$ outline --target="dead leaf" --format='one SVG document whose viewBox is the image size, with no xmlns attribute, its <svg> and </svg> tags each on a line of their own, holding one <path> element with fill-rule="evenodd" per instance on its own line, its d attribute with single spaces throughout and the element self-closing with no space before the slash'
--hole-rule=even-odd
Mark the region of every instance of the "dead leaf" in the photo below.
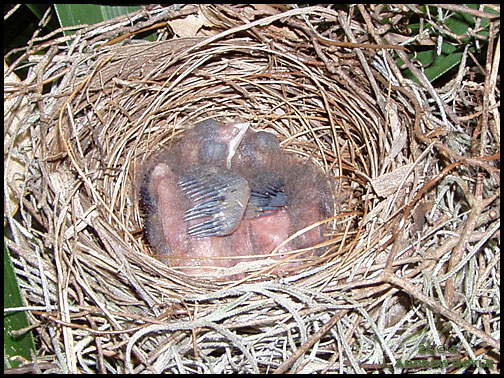
<svg viewBox="0 0 504 378">
<path fill-rule="evenodd" d="M 10 185 L 14 187 L 17 193 L 22 193 L 26 169 L 25 164 L 33 159 L 33 151 L 31 147 L 29 130 L 19 133 L 20 124 L 21 120 L 25 119 L 27 112 L 31 112 L 27 107 L 28 101 L 24 97 L 16 110 L 16 114 L 13 122 L 9 124 L 9 129 L 4 130 L 4 169 L 6 169 L 4 177 Z M 4 119 L 11 117 L 12 107 L 18 102 L 18 97 L 7 97 L 5 89 L 6 87 L 18 85 L 21 81 L 13 72 L 10 75 L 4 78 Z M 6 202 L 8 201 L 14 215 L 17 211 L 19 200 L 18 196 L 7 185 L 7 193 L 4 193 Z M 10 155 L 10 159 L 7 166 L 5 165 L 9 149 L 13 148 Z M 4 75 L 8 68 L 4 60 Z M 15 138 L 11 147 L 12 138 Z M 24 158 L 20 157 L 24 154 Z M 18 95 L 23 97 L 23 94 Z"/>
<path fill-rule="evenodd" d="M 203 26 L 210 25 L 210 23 L 205 16 L 200 13 L 197 15 L 191 14 L 186 17 L 182 19 L 176 19 L 169 22 L 169 24 L 176 36 L 182 38 L 195 37 Z"/>
<path fill-rule="evenodd" d="M 395 194 L 403 180 L 411 168 L 412 164 L 408 164 L 398 168 L 391 172 L 380 176 L 372 180 L 371 183 L 377 195 L 382 197 L 386 197 L 392 194 Z M 413 180 L 413 175 L 410 174 L 407 179 L 403 187 L 409 185 Z"/>
</svg>

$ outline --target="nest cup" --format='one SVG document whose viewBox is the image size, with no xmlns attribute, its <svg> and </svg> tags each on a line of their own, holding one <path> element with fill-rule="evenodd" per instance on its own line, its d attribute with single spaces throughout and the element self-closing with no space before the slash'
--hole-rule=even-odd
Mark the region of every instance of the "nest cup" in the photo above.
<svg viewBox="0 0 504 378">
<path fill-rule="evenodd" d="M 303 160 L 312 159 L 326 172 L 333 182 L 337 224 L 325 228 L 333 235 L 325 244 L 326 250 L 318 264 L 342 253 L 342 243 L 350 246 L 357 223 L 355 216 L 344 216 L 349 209 L 362 214 L 362 181 L 351 172 L 371 165 L 369 151 L 351 151 L 355 145 L 363 145 L 367 135 L 354 124 L 354 111 L 345 100 L 352 96 L 338 83 L 329 79 L 319 67 L 310 66 L 310 57 L 299 52 L 291 54 L 249 38 L 231 37 L 213 42 L 189 39 L 113 47 L 102 53 L 80 75 L 83 84 L 63 104 L 74 110 L 69 114 L 63 108 L 48 149 L 56 154 L 62 152 L 66 157 L 49 168 L 51 181 L 68 181 L 63 186 L 72 187 L 78 182 L 83 187 L 68 195 L 81 197 L 88 205 L 83 207 L 89 221 L 84 228 L 91 228 L 99 236 L 93 249 L 103 250 L 113 271 L 117 268 L 111 261 L 123 261 L 157 277 L 161 274 L 181 293 L 198 286 L 215 287 L 213 282 L 184 275 L 159 263 L 142 237 L 142 223 L 138 207 L 139 168 L 150 155 L 168 147 L 182 135 L 185 129 L 204 119 L 232 120 L 238 118 L 250 122 L 253 128 L 273 131 L 280 138 L 283 151 L 296 154 Z M 349 235 L 337 236 L 336 230 L 346 229 L 351 231 Z M 357 184 L 351 186 L 345 174 L 353 176 Z M 83 214 L 74 213 L 71 218 L 81 218 Z M 259 271 L 248 278 L 261 276 Z M 342 198 L 347 203 L 343 209 Z M 351 134 L 351 141 L 345 134 Z"/>
<path fill-rule="evenodd" d="M 58 328 L 53 346 L 59 343 L 76 358 L 65 368 L 89 371 L 130 371 L 136 370 L 206 372 L 213 366 L 219 371 L 267 371 L 263 362 L 270 358 L 279 367 L 286 359 L 280 344 L 286 341 L 289 356 L 308 341 L 309 334 L 331 321 L 335 310 L 349 303 L 329 294 L 352 275 L 371 275 L 383 268 L 388 255 L 378 242 L 392 231 L 386 224 L 421 185 L 408 177 L 412 171 L 420 173 L 432 168 L 432 158 L 413 164 L 426 147 L 414 140 L 415 105 L 373 70 L 376 80 L 372 85 L 360 56 L 372 61 L 378 52 L 365 50 L 358 56 L 354 49 L 335 48 L 308 38 L 308 19 L 339 24 L 336 12 L 312 6 L 305 11 L 299 9 L 260 25 L 236 22 L 207 38 L 187 38 L 153 42 L 142 41 L 101 47 L 92 29 L 83 33 L 74 54 L 65 55 L 71 47 L 61 45 L 63 52 L 54 52 L 66 72 L 43 98 L 44 112 L 31 126 L 36 148 L 25 180 L 29 201 L 21 201 L 22 222 L 29 232 L 19 236 L 27 246 L 16 251 L 25 265 L 41 268 L 48 280 L 31 287 L 47 286 L 47 298 L 37 291 L 34 302 L 59 304 L 58 295 L 64 291 L 67 322 L 78 321 L 70 316 L 72 307 L 100 312 L 94 324 L 104 331 L 140 327 L 128 333 L 103 334 L 101 343 L 110 346 L 114 353 L 97 353 L 93 342 L 86 352 L 78 344 L 88 332 L 65 338 Z M 137 197 L 139 168 L 151 154 L 167 147 L 198 121 L 211 118 L 224 121 L 240 118 L 256 128 L 272 131 L 280 138 L 282 150 L 313 161 L 334 181 L 335 215 L 327 221 L 327 238 L 322 256 L 280 279 L 257 269 L 242 281 L 216 281 L 184 275 L 156 260 L 144 238 Z M 396 291 L 387 296 L 390 310 L 404 315 L 411 305 L 408 298 Z M 227 19 L 216 7 L 200 8 L 214 19 Z M 233 317 L 242 325 L 232 329 L 224 324 Z M 43 209 L 39 216 L 33 208 L 35 203 Z M 253 319 L 270 319 L 256 324 Z M 380 291 L 378 283 L 371 290 Z M 276 325 L 284 321 L 285 329 Z M 48 337 L 47 330 L 38 331 Z"/>
</svg>

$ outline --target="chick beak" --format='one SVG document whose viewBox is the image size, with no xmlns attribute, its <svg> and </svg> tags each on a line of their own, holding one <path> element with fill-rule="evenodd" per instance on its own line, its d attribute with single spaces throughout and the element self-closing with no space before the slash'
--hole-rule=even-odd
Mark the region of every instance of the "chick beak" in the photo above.
<svg viewBox="0 0 504 378">
<path fill-rule="evenodd" d="M 247 130 L 249 126 L 249 122 L 235 121 L 224 126 L 224 131 L 226 135 L 230 137 L 228 145 L 229 147 L 228 155 L 226 161 L 226 165 L 229 170 L 231 167 L 231 162 L 239 145 L 243 139 Z"/>
</svg>

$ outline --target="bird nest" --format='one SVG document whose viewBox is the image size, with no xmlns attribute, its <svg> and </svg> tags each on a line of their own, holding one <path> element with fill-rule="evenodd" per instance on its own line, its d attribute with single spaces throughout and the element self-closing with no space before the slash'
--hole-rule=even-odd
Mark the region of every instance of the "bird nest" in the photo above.
<svg viewBox="0 0 504 378">
<path fill-rule="evenodd" d="M 268 6 L 157 7 L 77 30 L 75 34 L 51 40 L 38 39 L 10 69 L 11 73 L 25 58 L 32 62 L 26 81 L 6 87 L 6 97 L 17 100 L 6 114 L 6 216 L 13 235 L 6 238 L 33 323 L 39 350 L 36 360 L 56 363 L 58 371 L 107 372 L 268 372 L 272 371 L 357 372 L 378 368 L 394 370 L 390 363 L 421 356 L 421 346 L 455 346 L 454 357 L 471 359 L 482 354 L 490 360 L 498 347 L 494 334 L 499 331 L 499 256 L 499 178 L 497 121 L 495 108 L 474 114 L 468 98 L 483 98 L 484 86 L 474 83 L 463 88 L 457 78 L 445 92 L 403 78 L 391 62 L 394 49 L 407 60 L 400 46 L 377 45 L 357 20 L 349 21 L 349 14 L 322 7 L 284 10 Z M 280 276 L 258 269 L 243 279 L 218 281 L 186 276 L 157 260 L 144 239 L 136 186 L 141 164 L 153 153 L 167 146 L 197 121 L 212 118 L 222 121 L 241 118 L 257 129 L 271 130 L 280 138 L 282 150 L 316 162 L 335 183 L 336 213 L 325 221 L 332 226 L 322 256 L 301 269 Z M 119 46 L 109 41 L 120 33 L 134 33 L 189 18 L 204 19 L 194 38 L 175 38 L 153 42 L 134 40 Z M 336 35 L 350 43 L 336 43 Z M 357 40 L 371 48 L 358 48 Z M 477 121 L 486 113 L 487 123 Z M 473 144 L 481 153 L 470 152 Z"/>
</svg>

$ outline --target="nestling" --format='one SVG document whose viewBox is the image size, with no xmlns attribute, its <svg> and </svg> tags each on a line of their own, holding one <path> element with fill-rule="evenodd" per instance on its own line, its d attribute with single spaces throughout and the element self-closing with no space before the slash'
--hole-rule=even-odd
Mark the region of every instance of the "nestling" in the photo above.
<svg viewBox="0 0 504 378">
<path fill-rule="evenodd" d="M 297 231 L 332 215 L 331 191 L 328 179 L 311 161 L 302 162 L 292 154 L 281 151 L 278 138 L 270 132 L 252 130 L 248 123 L 238 120 L 224 125 L 213 120 L 198 123 L 169 148 L 149 159 L 144 168 L 140 192 L 146 238 L 154 252 L 168 265 L 191 275 L 201 276 L 218 275 L 219 268 L 229 268 L 240 262 L 258 260 L 250 256 L 267 255 L 291 235 Z M 273 258 L 282 259 L 285 252 L 318 244 L 325 239 L 322 226 L 318 226 L 283 245 Z M 314 252 L 308 252 L 301 257 L 308 257 Z"/>
</svg>

